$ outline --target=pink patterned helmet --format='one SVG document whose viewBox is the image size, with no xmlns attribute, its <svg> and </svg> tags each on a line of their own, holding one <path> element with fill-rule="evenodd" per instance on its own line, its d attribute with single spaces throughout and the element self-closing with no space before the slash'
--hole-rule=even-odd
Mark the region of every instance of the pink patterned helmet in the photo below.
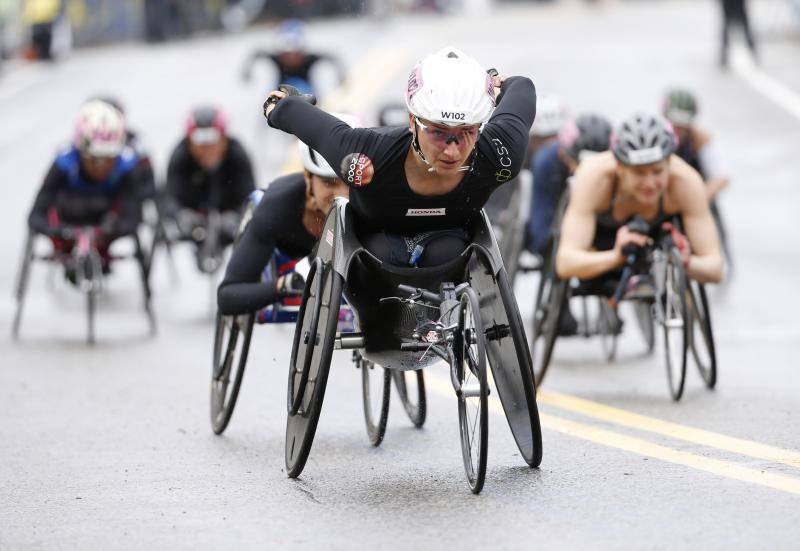
<svg viewBox="0 0 800 551">
<path fill-rule="evenodd" d="M 125 139 L 125 129 L 124 120 L 120 112 L 110 104 L 100 100 L 91 100 L 83 105 L 80 110 L 74 133 L 74 145 L 82 153 L 96 157 L 116 157 L 124 147 Z"/>
</svg>

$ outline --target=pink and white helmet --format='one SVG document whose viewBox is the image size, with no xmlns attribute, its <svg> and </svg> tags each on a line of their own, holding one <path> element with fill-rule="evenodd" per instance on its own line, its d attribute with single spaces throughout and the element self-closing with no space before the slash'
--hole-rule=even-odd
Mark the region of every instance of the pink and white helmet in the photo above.
<svg viewBox="0 0 800 551">
<path fill-rule="evenodd" d="M 425 58 L 415 66 L 409 77 L 406 92 L 406 104 L 410 113 L 422 119 L 438 124 L 451 126 L 483 124 L 488 120 L 495 106 L 495 93 L 491 78 L 483 67 L 475 60 L 454 47 L 448 46 Z"/>
<path fill-rule="evenodd" d="M 76 125 L 74 137 L 74 144 L 82 153 L 98 157 L 114 157 L 122 151 L 125 141 L 125 129 L 124 120 L 120 112 L 113 106 L 101 100 L 91 100 L 81 107 Z"/>
</svg>

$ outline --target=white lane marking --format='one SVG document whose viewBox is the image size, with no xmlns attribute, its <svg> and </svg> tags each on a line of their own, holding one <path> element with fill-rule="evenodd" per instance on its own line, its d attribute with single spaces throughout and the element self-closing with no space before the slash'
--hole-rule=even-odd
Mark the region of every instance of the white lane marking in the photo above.
<svg viewBox="0 0 800 551">
<path fill-rule="evenodd" d="M 731 57 L 731 67 L 740 77 L 759 93 L 796 117 L 800 120 L 800 93 L 793 91 L 790 87 L 764 72 L 756 66 L 751 56 L 749 56 L 743 47 L 732 48 Z"/>
</svg>

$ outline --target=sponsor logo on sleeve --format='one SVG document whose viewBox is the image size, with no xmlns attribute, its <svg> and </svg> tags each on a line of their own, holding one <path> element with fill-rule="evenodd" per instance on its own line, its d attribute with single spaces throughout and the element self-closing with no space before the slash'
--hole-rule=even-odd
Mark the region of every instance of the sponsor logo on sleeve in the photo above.
<svg viewBox="0 0 800 551">
<path fill-rule="evenodd" d="M 342 160 L 341 167 L 341 172 L 346 182 L 351 185 L 359 188 L 364 186 L 371 182 L 374 171 L 371 159 L 367 156 L 361 153 L 353 153 L 348 155 Z"/>
<path fill-rule="evenodd" d="M 405 216 L 409 217 L 430 216 L 446 216 L 446 208 L 409 208 Z"/>
<path fill-rule="evenodd" d="M 495 178 L 498 183 L 504 183 L 508 181 L 512 178 L 513 174 L 510 168 L 512 164 L 512 161 L 509 150 L 499 138 L 493 138 L 491 141 L 495 149 L 500 168 L 495 173 Z"/>
</svg>

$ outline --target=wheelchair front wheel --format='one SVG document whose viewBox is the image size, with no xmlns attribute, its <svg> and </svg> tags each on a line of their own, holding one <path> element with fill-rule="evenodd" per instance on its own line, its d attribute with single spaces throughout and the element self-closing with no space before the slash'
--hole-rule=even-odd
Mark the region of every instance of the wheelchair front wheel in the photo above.
<svg viewBox="0 0 800 551">
<path fill-rule="evenodd" d="M 359 356 L 356 361 L 357 367 L 361 369 L 362 387 L 362 395 L 366 427 L 369 440 L 373 446 L 379 446 L 384 437 L 388 418 L 391 384 L 391 374 L 389 370 L 376 365 L 372 362 Z"/>
<path fill-rule="evenodd" d="M 619 323 L 618 312 L 609 305 L 605 297 L 597 297 L 598 303 L 598 331 L 601 337 L 601 342 L 605 359 L 608 363 L 613 362 L 616 356 L 619 327 Z"/>
<path fill-rule="evenodd" d="M 648 355 L 653 352 L 655 344 L 655 329 L 653 315 L 653 308 L 651 303 L 643 301 L 637 300 L 632 303 L 637 324 L 641 332 L 646 344 Z"/>
<path fill-rule="evenodd" d="M 405 411 L 412 423 L 417 428 L 421 428 L 426 420 L 426 396 L 423 369 L 413 371 L 402 371 L 394 370 L 391 374 Z"/>
<path fill-rule="evenodd" d="M 550 363 L 558 331 L 559 321 L 567 302 L 568 280 L 559 280 L 554 271 L 554 267 L 550 265 L 548 270 L 542 270 L 535 303 L 533 318 L 531 354 L 533 359 L 534 383 L 537 388 L 541 385 Z"/>
<path fill-rule="evenodd" d="M 232 416 L 236 403 L 246 365 L 255 317 L 253 313 L 236 316 L 227 316 L 217 313 L 216 321 L 210 401 L 211 424 L 214 433 L 219 435 L 225 430 Z"/>
<path fill-rule="evenodd" d="M 293 412 L 290 408 L 287 418 L 285 449 L 285 460 L 288 477 L 295 478 L 300 475 L 308 458 L 321 411 L 336 335 L 343 282 L 342 276 L 329 265 L 323 265 L 321 259 L 317 258 L 309 275 L 295 330 L 295 338 L 289 375 L 288 401 L 290 406 L 295 397 L 299 407 Z M 310 358 L 306 369 L 297 369 L 301 359 Z M 310 288 L 319 289 L 319 293 L 309 293 Z"/>
<path fill-rule="evenodd" d="M 458 394 L 458 406 L 462 453 L 468 483 L 472 492 L 476 494 L 481 491 L 485 478 L 488 447 L 488 397 L 486 336 L 481 315 L 479 299 L 475 291 L 468 287 L 461 296 L 456 344 L 456 372 L 460 387 Z"/>
<path fill-rule="evenodd" d="M 687 355 L 689 344 L 689 326 L 686 284 L 686 279 L 680 255 L 675 249 L 670 249 L 664 267 L 664 288 L 660 298 L 662 300 L 663 316 L 661 323 L 664 332 L 667 376 L 671 395 L 674 401 L 680 400 L 684 389 L 686 372 Z"/>
</svg>

